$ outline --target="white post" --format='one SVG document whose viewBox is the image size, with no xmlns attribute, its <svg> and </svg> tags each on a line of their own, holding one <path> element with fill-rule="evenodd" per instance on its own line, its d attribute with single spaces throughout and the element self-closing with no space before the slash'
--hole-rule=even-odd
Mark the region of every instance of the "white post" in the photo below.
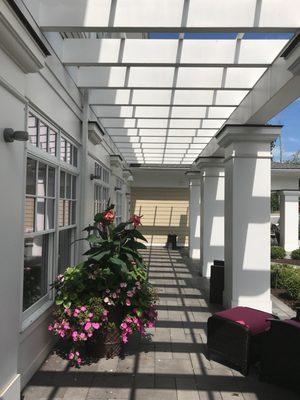
<svg viewBox="0 0 300 400">
<path fill-rule="evenodd" d="M 299 199 L 300 191 L 290 191 L 282 191 L 280 194 L 280 243 L 283 248 L 288 252 L 292 251 L 299 248 L 298 232 L 299 228 Z"/>
<path fill-rule="evenodd" d="M 200 197 L 201 193 L 200 188 L 200 172 L 194 173 L 192 177 L 190 177 L 189 186 L 190 190 L 189 195 L 189 257 L 192 259 L 200 259 Z"/>
<path fill-rule="evenodd" d="M 204 165 L 199 165 L 202 173 L 201 190 L 201 229 L 200 233 L 201 273 L 203 277 L 210 278 L 211 266 L 215 259 L 224 260 L 224 166 L 220 163 L 207 163 Z"/>
<path fill-rule="evenodd" d="M 270 201 L 271 179 L 271 159 L 270 144 L 280 133 L 280 127 L 276 126 L 227 125 L 220 132 L 218 136 L 219 144 L 225 148 L 225 277 L 224 303 L 226 307 L 246 306 L 271 312 L 272 308 L 270 293 Z"/>
</svg>

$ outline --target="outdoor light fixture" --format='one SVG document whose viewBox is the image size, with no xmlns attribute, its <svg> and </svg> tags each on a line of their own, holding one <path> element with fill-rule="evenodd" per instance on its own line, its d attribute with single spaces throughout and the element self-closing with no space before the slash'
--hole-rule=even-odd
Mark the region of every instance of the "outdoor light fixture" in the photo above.
<svg viewBox="0 0 300 400">
<path fill-rule="evenodd" d="M 115 189 L 115 191 L 121 191 L 123 189 L 121 188 L 116 186 Z"/>
<path fill-rule="evenodd" d="M 24 131 L 15 131 L 11 128 L 5 128 L 3 134 L 5 142 L 14 142 L 15 140 L 20 141 L 28 141 L 29 137 L 28 132 Z"/>
<path fill-rule="evenodd" d="M 98 180 L 102 178 L 101 177 L 100 175 L 90 174 L 90 180 L 94 180 L 94 179 Z"/>
</svg>

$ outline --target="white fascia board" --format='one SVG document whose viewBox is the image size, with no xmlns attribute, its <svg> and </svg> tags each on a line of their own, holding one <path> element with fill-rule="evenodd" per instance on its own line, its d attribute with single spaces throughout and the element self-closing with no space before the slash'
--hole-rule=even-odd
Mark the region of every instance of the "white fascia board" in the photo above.
<svg viewBox="0 0 300 400">
<path fill-rule="evenodd" d="M 44 67 L 45 63 L 46 57 L 32 37 L 13 11 L 9 6 L 6 1 L 0 1 L 0 47 L 13 59 L 23 72 L 28 73 L 33 73 L 38 71 Z"/>
<path fill-rule="evenodd" d="M 85 66 L 83 65 L 92 66 L 98 65 L 107 66 L 145 66 L 149 65 L 164 66 L 162 65 L 177 66 L 183 65 L 186 66 L 231 66 L 242 65 L 265 66 L 271 64 L 274 59 L 286 44 L 288 40 L 274 40 L 270 39 L 252 40 L 218 40 L 210 39 L 206 40 L 182 39 L 184 40 L 164 39 L 65 39 L 64 44 L 62 62 L 66 65 Z M 178 55 L 179 48 L 181 48 L 179 58 Z"/>
<path fill-rule="evenodd" d="M 252 30 L 285 31 L 290 31 L 299 27 L 300 9 L 298 0 L 286 0 L 282 1 L 266 0 L 259 3 L 255 0 L 201 0 L 191 0 L 187 3 L 183 0 L 144 0 L 135 1 L 129 0 L 91 0 L 87 1 L 77 0 L 41 0 L 39 14 L 39 24 L 43 30 L 52 31 L 107 31 L 141 31 L 177 31 L 182 32 L 190 30 L 197 31 L 222 31 L 243 32 Z"/>
</svg>

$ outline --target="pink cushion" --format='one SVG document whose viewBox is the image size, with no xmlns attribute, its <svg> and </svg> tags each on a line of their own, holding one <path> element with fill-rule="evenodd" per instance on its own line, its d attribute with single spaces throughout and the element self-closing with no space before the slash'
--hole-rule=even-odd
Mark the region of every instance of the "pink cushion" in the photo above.
<svg viewBox="0 0 300 400">
<path fill-rule="evenodd" d="M 237 323 L 243 325 L 249 329 L 253 335 L 261 333 L 269 329 L 271 323 L 267 320 L 273 318 L 273 315 L 262 311 L 246 307 L 234 307 L 236 308 L 229 309 L 224 311 L 218 312 L 214 315 L 216 315 L 223 318 L 228 319 Z"/>
<path fill-rule="evenodd" d="M 290 325 L 294 326 L 299 329 L 300 329 L 300 321 L 298 321 L 294 319 L 290 319 L 288 320 L 284 320 L 284 322 Z"/>
</svg>

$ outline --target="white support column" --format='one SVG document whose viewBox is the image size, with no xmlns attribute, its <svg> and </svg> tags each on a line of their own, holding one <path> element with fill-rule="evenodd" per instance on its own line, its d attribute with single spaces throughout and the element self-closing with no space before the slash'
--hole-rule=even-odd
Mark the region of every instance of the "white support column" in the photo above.
<svg viewBox="0 0 300 400">
<path fill-rule="evenodd" d="M 224 301 L 225 307 L 247 306 L 271 312 L 272 308 L 270 293 L 270 211 L 271 161 L 270 144 L 280 133 L 280 126 L 268 126 L 226 125 L 219 134 L 218 141 L 220 145 L 225 148 L 225 280 Z"/>
<path fill-rule="evenodd" d="M 190 176 L 189 185 L 190 190 L 189 195 L 189 257 L 192 259 L 200 260 L 200 204 L 201 200 L 200 177 L 200 172 L 193 172 Z"/>
<path fill-rule="evenodd" d="M 290 191 L 282 191 L 280 194 L 280 243 L 283 248 L 288 252 L 292 251 L 299 248 L 298 232 L 299 230 L 299 201 L 300 191 Z"/>
<path fill-rule="evenodd" d="M 209 278 L 211 266 L 215 259 L 224 259 L 224 166 L 220 163 L 208 163 L 200 166 L 202 178 L 201 183 L 201 206 L 200 211 L 201 219 L 200 246 L 201 260 L 200 260 L 202 276 Z"/>
</svg>

